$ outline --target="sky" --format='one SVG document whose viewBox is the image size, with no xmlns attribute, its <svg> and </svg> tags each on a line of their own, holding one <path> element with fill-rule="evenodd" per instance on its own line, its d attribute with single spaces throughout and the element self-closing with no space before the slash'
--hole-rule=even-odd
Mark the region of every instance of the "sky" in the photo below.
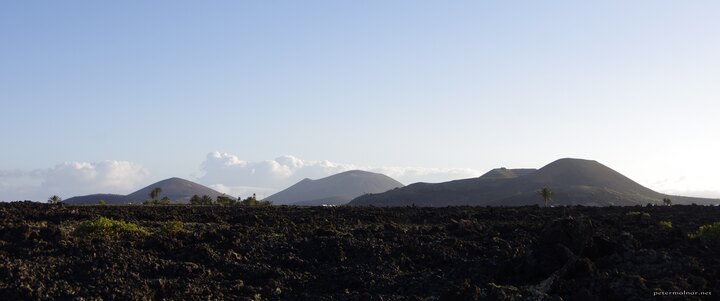
<svg viewBox="0 0 720 301">
<path fill-rule="evenodd" d="M 444 181 L 478 176 L 495 167 L 541 167 L 564 156 L 596 160 L 648 187 L 666 193 L 720 198 L 720 184 L 715 173 L 720 169 L 720 3 L 716 1 L 270 1 L 173 1 L 4 1 L 0 7 L 0 200 L 45 200 L 51 194 L 67 197 L 98 192 L 126 194 L 167 177 L 183 177 L 234 195 L 272 194 L 306 177 L 318 178 L 349 169 L 363 169 L 385 173 L 404 183 Z"/>
</svg>

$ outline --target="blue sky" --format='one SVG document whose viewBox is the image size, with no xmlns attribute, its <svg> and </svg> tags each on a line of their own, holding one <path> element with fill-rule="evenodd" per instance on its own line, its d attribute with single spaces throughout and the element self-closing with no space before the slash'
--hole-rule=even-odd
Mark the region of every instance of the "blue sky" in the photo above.
<svg viewBox="0 0 720 301">
<path fill-rule="evenodd" d="M 720 124 L 720 4 L 713 1 L 606 1 L 594 3 L 575 1 L 352 1 L 215 1 L 206 4 L 193 1 L 130 1 L 111 3 L 92 1 L 18 1 L 0 4 L 0 189 L 0 199 L 39 198 L 56 190 L 65 197 L 100 190 L 119 193 L 171 176 L 186 177 L 239 195 L 256 189 L 271 192 L 298 179 L 302 168 L 320 168 L 306 174 L 321 176 L 350 167 L 394 172 L 401 182 L 448 180 L 480 173 L 495 167 L 539 167 L 561 157 L 593 158 L 652 188 L 667 192 L 720 197 L 720 185 L 712 179 L 720 168 L 718 133 Z M 226 170 L 226 166 L 265 166 L 266 174 Z"/>
</svg>

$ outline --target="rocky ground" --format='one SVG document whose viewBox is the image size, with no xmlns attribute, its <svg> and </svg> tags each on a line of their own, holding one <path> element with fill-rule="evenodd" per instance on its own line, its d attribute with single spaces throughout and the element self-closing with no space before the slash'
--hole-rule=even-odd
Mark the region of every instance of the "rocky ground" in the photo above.
<svg viewBox="0 0 720 301">
<path fill-rule="evenodd" d="M 550 208 L 529 207 L 507 208 L 355 208 L 265 207 L 261 208 L 165 206 L 76 206 L 21 203 L 0 203 L 0 298 L 7 300 L 161 300 L 165 299 L 200 300 L 647 300 L 716 300 L 720 294 L 720 247 L 714 243 L 687 236 L 702 225 L 720 221 L 720 208 L 699 206 L 590 208 L 586 207 Z M 145 229 L 146 233 L 90 237 L 76 236 L 73 231 L 81 223 L 101 216 L 137 224 Z M 655 296 L 658 292 L 694 292 L 705 295 L 675 297 Z M 661 225 L 659 221 L 671 221 L 672 227 Z"/>
</svg>

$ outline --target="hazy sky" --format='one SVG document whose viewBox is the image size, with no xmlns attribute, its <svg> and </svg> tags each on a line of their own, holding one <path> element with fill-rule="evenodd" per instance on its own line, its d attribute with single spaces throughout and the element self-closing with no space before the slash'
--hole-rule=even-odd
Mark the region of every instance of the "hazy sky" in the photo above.
<svg viewBox="0 0 720 301">
<path fill-rule="evenodd" d="M 714 1 L 344 1 L 173 1 L 4 1 L 0 9 L 0 200 L 41 198 L 55 192 L 64 197 L 93 192 L 129 193 L 134 189 L 171 176 L 185 177 L 235 194 L 276 191 L 305 176 L 316 178 L 353 167 L 384 172 L 403 182 L 448 180 L 479 175 L 494 167 L 540 167 L 560 157 L 592 158 L 651 188 L 665 192 L 720 197 L 720 158 L 720 2 Z"/>
</svg>

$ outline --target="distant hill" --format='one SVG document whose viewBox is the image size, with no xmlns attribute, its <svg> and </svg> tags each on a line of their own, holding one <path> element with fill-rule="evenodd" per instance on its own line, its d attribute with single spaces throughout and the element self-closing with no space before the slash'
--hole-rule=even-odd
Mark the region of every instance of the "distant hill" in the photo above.
<svg viewBox="0 0 720 301">
<path fill-rule="evenodd" d="M 707 199 L 665 195 L 644 187 L 621 174 L 596 161 L 566 158 L 555 161 L 535 171 L 531 169 L 495 169 L 478 178 L 466 179 L 434 184 L 418 183 L 384 193 L 361 196 L 351 201 L 349 205 L 404 206 L 410 205 L 425 206 L 474 205 L 507 206 L 542 204 L 543 200 L 537 192 L 543 187 L 550 187 L 555 193 L 552 204 L 561 205 L 584 205 L 591 206 L 660 204 L 663 198 L 670 198 L 676 204 L 711 204 L 720 203 L 718 199 Z"/>
<path fill-rule="evenodd" d="M 91 194 L 93 195 L 78 196 L 66 199 L 63 203 L 70 204 L 96 204 L 102 200 L 110 204 L 121 204 L 125 203 L 126 195 L 110 194 Z"/>
<path fill-rule="evenodd" d="M 159 196 L 159 200 L 167 196 L 171 201 L 171 203 L 188 203 L 191 197 L 196 194 L 200 196 L 205 195 L 209 195 L 214 199 L 225 194 L 219 192 L 208 187 L 180 178 L 175 177 L 157 182 L 130 194 L 125 196 L 121 195 L 105 194 L 96 194 L 84 196 L 80 196 L 67 199 L 64 203 L 73 204 L 97 204 L 99 200 L 104 200 L 109 204 L 129 204 L 127 203 L 139 204 L 150 198 L 149 195 L 152 190 L 157 187 L 162 190 Z"/>
<path fill-rule="evenodd" d="M 537 171 L 537 169 L 509 169 L 502 167 L 504 168 L 499 168 L 493 169 L 479 177 L 481 178 L 488 179 L 501 179 L 514 178 L 526 175 Z"/>
<path fill-rule="evenodd" d="M 126 197 L 129 202 L 137 203 L 149 199 L 149 195 L 152 190 L 157 187 L 161 188 L 162 192 L 160 194 L 159 198 L 168 197 L 172 203 L 188 203 L 191 197 L 196 194 L 200 196 L 204 195 L 208 195 L 214 199 L 218 196 L 226 195 L 210 188 L 181 178 L 173 177 L 150 185 L 135 192 L 130 194 Z"/>
<path fill-rule="evenodd" d="M 320 205 L 325 204 L 345 204 L 354 198 L 367 193 L 378 193 L 405 186 L 403 184 L 383 174 L 357 170 L 352 170 L 316 180 L 305 179 L 284 190 L 270 196 L 264 199 L 271 201 L 275 204 Z"/>
</svg>

